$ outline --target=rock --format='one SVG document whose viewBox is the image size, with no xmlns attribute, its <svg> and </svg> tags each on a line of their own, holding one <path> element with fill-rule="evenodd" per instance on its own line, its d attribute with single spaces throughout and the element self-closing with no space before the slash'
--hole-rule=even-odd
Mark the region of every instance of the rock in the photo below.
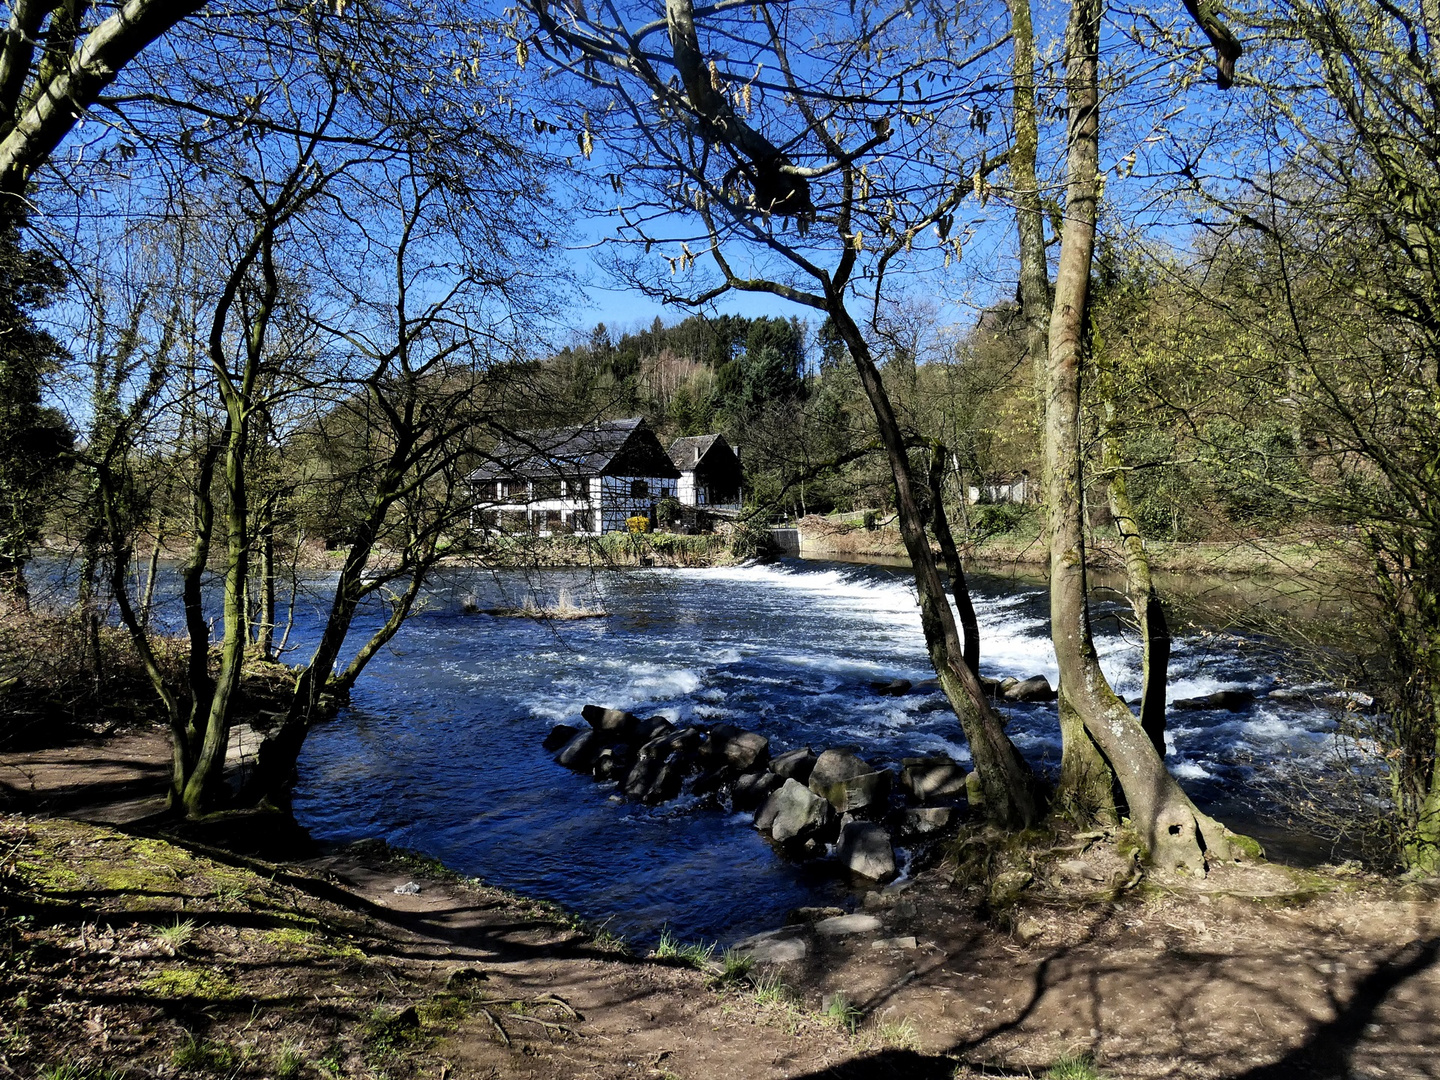
<svg viewBox="0 0 1440 1080">
<path fill-rule="evenodd" d="M 640 722 L 638 718 L 626 711 L 602 707 L 587 703 L 582 709 L 582 717 L 596 730 L 616 741 L 625 741 L 634 739 Z"/>
<path fill-rule="evenodd" d="M 892 775 L 888 770 L 877 770 L 850 751 L 831 749 L 820 754 L 807 782 L 811 791 L 826 798 L 835 809 L 841 813 L 883 803 L 888 796 Z"/>
<path fill-rule="evenodd" d="M 737 943 L 733 947 L 737 952 L 750 957 L 757 964 L 775 964 L 791 962 L 804 959 L 808 952 L 808 942 L 796 934 L 800 932 L 797 928 L 789 927 L 754 935 Z"/>
<path fill-rule="evenodd" d="M 807 784 L 817 759 L 815 753 L 806 747 L 792 750 L 778 756 L 770 762 L 770 770 L 784 779 L 794 779 L 803 784 Z"/>
<path fill-rule="evenodd" d="M 965 775 L 965 788 L 968 804 L 972 807 L 980 807 L 984 805 L 984 795 L 978 772 L 972 771 Z"/>
<path fill-rule="evenodd" d="M 846 914 L 843 908 L 832 906 L 803 906 L 787 912 L 787 924 L 812 924 L 822 920 Z"/>
<path fill-rule="evenodd" d="M 589 772 L 600 752 L 604 747 L 604 742 L 600 733 L 594 730 L 580 732 L 564 745 L 555 758 L 556 763 L 576 771 Z"/>
<path fill-rule="evenodd" d="M 906 950 L 918 948 L 918 939 L 913 935 L 874 940 L 871 944 L 872 949 L 890 948 Z"/>
<path fill-rule="evenodd" d="M 656 753 L 645 755 L 646 746 L 642 748 L 622 785 L 622 790 L 626 795 L 652 805 L 672 799 L 680 793 L 684 775 L 682 766 Z"/>
<path fill-rule="evenodd" d="M 418 895 L 421 891 L 421 886 L 415 882 L 411 881 L 393 888 L 394 895 Z"/>
<path fill-rule="evenodd" d="M 634 749 L 624 743 L 602 750 L 597 756 L 591 771 L 596 780 L 607 780 L 627 776 L 633 765 L 635 756 Z"/>
<path fill-rule="evenodd" d="M 1003 696 L 1006 691 L 1018 684 L 1020 680 L 1010 676 L 1007 676 L 998 681 L 997 688 L 998 694 Z"/>
<path fill-rule="evenodd" d="M 769 797 L 757 816 L 757 827 L 763 819 L 768 819 L 771 836 L 778 843 L 801 843 L 810 839 L 823 840 L 834 832 L 835 816 L 830 803 L 793 779 L 788 779 Z"/>
<path fill-rule="evenodd" d="M 965 771 L 951 759 L 942 755 L 924 758 L 903 758 L 900 779 L 901 786 L 917 800 L 923 802 L 929 799 L 955 795 L 965 791 Z"/>
<path fill-rule="evenodd" d="M 1027 918 L 1020 921 L 1015 928 L 1015 932 L 1022 942 L 1028 944 L 1042 937 L 1045 931 L 1044 924 L 1035 918 Z"/>
<path fill-rule="evenodd" d="M 673 733 L 676 728 L 664 716 L 655 716 L 645 720 L 639 721 L 636 728 L 635 736 L 636 742 L 643 743 Z"/>
<path fill-rule="evenodd" d="M 1056 700 L 1057 694 L 1044 675 L 1036 675 L 1013 684 L 1003 690 L 1002 695 L 1007 701 L 1024 702 L 1046 702 Z"/>
<path fill-rule="evenodd" d="M 870 687 L 878 694 L 884 696 L 902 696 L 911 690 L 912 684 L 908 679 L 898 678 L 887 682 L 881 681 L 871 682 Z"/>
<path fill-rule="evenodd" d="M 681 767 L 674 762 L 668 761 L 662 764 L 649 788 L 641 797 L 646 804 L 653 805 L 673 799 L 681 793 L 684 773 Z"/>
<path fill-rule="evenodd" d="M 1027 870 L 1020 868 L 1003 871 L 995 876 L 989 883 L 988 902 L 993 909 L 1000 909 L 1011 905 L 1018 901 L 1021 895 L 1033 879 L 1032 874 Z"/>
<path fill-rule="evenodd" d="M 1076 858 L 1057 862 L 1056 867 L 1057 872 L 1066 878 L 1097 883 L 1108 881 L 1110 877 L 1105 871 L 1084 859 Z"/>
<path fill-rule="evenodd" d="M 450 990 L 457 990 L 469 985 L 479 982 L 489 982 L 489 976 L 484 972 L 473 967 L 461 967 L 450 972 L 445 983 L 445 989 Z"/>
<path fill-rule="evenodd" d="M 984 676 L 979 676 L 978 680 L 982 688 L 987 695 L 991 697 L 996 697 L 1000 695 L 1002 691 L 1002 680 Z"/>
<path fill-rule="evenodd" d="M 763 772 L 747 773 L 741 775 L 734 783 L 731 794 L 732 808 L 736 811 L 751 811 L 762 805 L 765 801 L 784 781 L 780 776 L 767 770 Z"/>
<path fill-rule="evenodd" d="M 879 917 L 869 914 L 857 913 L 827 918 L 815 924 L 814 931 L 821 936 L 834 937 L 863 933 L 872 933 L 882 929 L 883 923 Z"/>
<path fill-rule="evenodd" d="M 1225 710 L 1234 712 L 1244 710 L 1254 703 L 1256 696 L 1252 690 L 1232 690 L 1219 691 L 1198 697 L 1171 701 L 1169 707 L 1173 710 L 1189 711 L 1194 710 Z"/>
<path fill-rule="evenodd" d="M 842 864 L 853 874 L 876 881 L 886 881 L 896 876 L 896 862 L 889 835 L 882 826 L 869 822 L 850 822 L 842 831 L 838 846 L 837 855 Z"/>
<path fill-rule="evenodd" d="M 729 725 L 719 725 L 711 730 L 705 750 L 708 756 L 722 758 L 726 766 L 737 772 L 747 772 L 764 766 L 768 760 L 768 739 L 756 733 L 742 730 Z"/>
<path fill-rule="evenodd" d="M 911 808 L 906 811 L 904 821 L 905 832 L 915 835 L 927 835 L 942 830 L 949 824 L 953 811 L 948 805 L 939 807 L 927 807 Z"/>
<path fill-rule="evenodd" d="M 542 745 L 544 750 L 551 752 L 557 751 L 577 735 L 581 733 L 582 729 L 572 725 L 564 724 L 557 724 L 551 728 L 544 738 Z"/>
</svg>

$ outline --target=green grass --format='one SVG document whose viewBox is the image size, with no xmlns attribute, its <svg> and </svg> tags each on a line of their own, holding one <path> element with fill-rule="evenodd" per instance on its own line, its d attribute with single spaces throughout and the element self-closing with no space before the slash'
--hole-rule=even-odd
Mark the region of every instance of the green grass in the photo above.
<svg viewBox="0 0 1440 1080">
<path fill-rule="evenodd" d="M 753 957 L 745 953 L 740 953 L 732 948 L 725 950 L 720 959 L 721 971 L 716 978 L 721 985 L 730 985 L 742 982 L 748 979 L 754 966 Z"/>
<path fill-rule="evenodd" d="M 1042 1080 L 1109 1080 L 1106 1076 L 1098 1070 L 1092 1056 L 1086 1053 L 1064 1055 L 1042 1074 Z"/>
<path fill-rule="evenodd" d="M 198 1038 L 194 1033 L 187 1033 L 185 1037 L 172 1053 L 171 1062 L 175 1068 L 180 1069 L 223 1071 L 231 1069 L 236 1063 L 236 1055 L 233 1049 L 221 1042 Z"/>
<path fill-rule="evenodd" d="M 907 1018 L 880 1020 L 875 1027 L 875 1033 L 882 1044 L 888 1047 L 911 1051 L 919 1051 L 919 1036 L 915 1024 Z"/>
<path fill-rule="evenodd" d="M 716 949 L 716 943 L 689 943 L 681 942 L 672 935 L 667 927 L 663 929 L 660 939 L 652 955 L 658 959 L 674 959 L 695 968 L 704 970 L 709 967 Z"/>
<path fill-rule="evenodd" d="M 123 1073 L 107 1068 L 71 1063 L 61 1063 L 43 1068 L 36 1075 L 36 1080 L 123 1080 Z"/>
<path fill-rule="evenodd" d="M 296 1080 L 302 1073 L 305 1063 L 302 1044 L 286 1043 L 281 1048 L 276 1057 L 274 1072 L 275 1080 Z"/>
<path fill-rule="evenodd" d="M 154 935 L 154 939 L 158 945 L 167 950 L 172 956 L 183 950 L 193 939 L 197 926 L 193 920 L 187 919 L 182 921 L 177 918 L 173 925 L 157 929 Z"/>
<path fill-rule="evenodd" d="M 774 1005 L 791 1004 L 794 1000 L 794 992 L 778 975 L 772 972 L 760 976 L 752 981 L 753 990 L 751 996 L 757 1005 Z"/>
<path fill-rule="evenodd" d="M 851 1004 L 843 993 L 838 992 L 831 996 L 824 1009 L 823 1016 L 840 1028 L 853 1035 L 856 1031 L 860 1020 L 863 1016 L 862 1011 Z"/>
</svg>

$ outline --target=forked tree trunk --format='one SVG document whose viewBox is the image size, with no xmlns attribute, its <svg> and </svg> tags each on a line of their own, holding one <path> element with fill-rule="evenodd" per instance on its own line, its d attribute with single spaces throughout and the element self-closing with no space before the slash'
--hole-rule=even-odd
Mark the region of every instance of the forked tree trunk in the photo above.
<svg viewBox="0 0 1440 1080">
<path fill-rule="evenodd" d="M 963 634 L 963 657 L 967 667 L 978 676 L 979 672 L 980 642 L 978 622 L 958 551 L 951 532 L 943 500 L 944 477 L 947 465 L 948 452 L 943 444 L 934 441 L 931 447 L 928 478 L 932 495 L 933 527 L 951 583 L 951 589 Z"/>
<path fill-rule="evenodd" d="M 1030 770 L 1007 737 L 976 676 L 964 660 L 963 649 L 924 528 L 924 521 L 915 498 L 907 449 L 867 343 L 839 297 L 831 295 L 829 313 L 850 352 L 873 411 L 892 471 L 900 530 L 914 571 L 923 629 L 929 655 L 940 682 L 963 727 L 983 792 L 985 814 L 990 821 L 1005 828 L 1025 828 L 1037 821 L 1040 811 Z"/>
<path fill-rule="evenodd" d="M 1034 32 L 1029 0 L 1009 0 L 1012 24 L 1014 74 L 1012 96 L 1015 137 L 1009 160 L 1019 244 L 1019 291 L 1022 317 L 1026 327 L 1026 347 L 1044 424 L 1050 346 L 1051 290 L 1044 234 L 1044 209 L 1040 198 L 1036 162 L 1038 143 Z M 1062 741 L 1061 768 L 1051 809 L 1081 827 L 1097 822 L 1112 823 L 1118 820 L 1114 797 L 1114 774 L 1086 730 L 1081 718 L 1061 694 L 1057 713 Z"/>
<path fill-rule="evenodd" d="M 1080 431 L 1080 371 L 1097 210 L 1098 144 L 1098 45 L 1102 0 L 1074 0 L 1066 40 L 1066 81 L 1068 120 L 1067 191 L 1065 221 L 1050 329 L 1046 406 L 1045 447 L 1050 544 L 1052 636 L 1059 664 L 1061 709 L 1073 710 L 1115 771 L 1137 831 L 1152 863 L 1160 869 L 1204 873 L 1207 850 L 1222 859 L 1231 853 L 1223 827 L 1198 811 L 1170 774 L 1128 706 L 1113 692 L 1098 663 L 1089 622 L 1082 501 L 1083 482 Z"/>
<path fill-rule="evenodd" d="M 1166 700 L 1171 639 L 1164 607 L 1154 587 L 1150 563 L 1128 491 L 1124 460 L 1117 431 L 1118 407 L 1113 374 L 1106 365 L 1100 368 L 1100 388 L 1103 401 L 1102 461 L 1109 474 L 1108 490 L 1110 507 L 1124 552 L 1127 596 L 1136 619 L 1142 647 L 1142 687 L 1140 724 L 1162 760 L 1165 756 Z"/>
</svg>

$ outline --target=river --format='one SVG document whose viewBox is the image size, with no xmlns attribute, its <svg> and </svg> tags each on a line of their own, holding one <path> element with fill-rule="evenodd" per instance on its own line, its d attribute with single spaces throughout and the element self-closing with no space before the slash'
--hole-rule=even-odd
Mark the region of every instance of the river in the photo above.
<svg viewBox="0 0 1440 1080">
<path fill-rule="evenodd" d="M 871 681 L 930 678 L 913 587 L 904 571 L 882 567 L 784 560 L 774 564 L 725 568 L 444 575 L 395 641 L 374 660 L 341 715 L 313 732 L 303 753 L 296 814 L 318 839 L 340 841 L 378 836 L 437 858 L 459 872 L 553 901 L 634 940 L 653 940 L 664 926 L 682 938 L 730 940 L 778 924 L 791 907 L 846 900 L 847 889 L 818 866 L 786 862 L 738 815 L 691 796 L 653 809 L 617 799 L 614 784 L 600 784 L 556 766 L 540 742 L 551 724 L 577 721 L 587 701 L 681 721 L 725 721 L 765 734 L 774 752 L 798 746 L 851 746 L 876 764 L 896 764 L 902 756 L 939 751 L 969 761 L 958 723 L 939 692 L 885 698 L 873 692 Z M 1198 801 L 1261 819 L 1279 813 L 1261 794 L 1267 785 L 1323 769 L 1336 727 L 1332 710 L 1305 695 L 1326 687 L 1298 685 L 1275 641 L 1200 625 L 1178 635 L 1171 667 L 1171 700 L 1237 687 L 1257 691 L 1258 701 L 1244 712 L 1188 711 L 1171 714 L 1169 767 Z M 1046 597 L 1040 585 L 978 574 L 971 582 L 982 631 L 982 674 L 1057 677 L 1046 631 Z M 1054 769 L 1060 749 L 1053 705 L 1007 705 L 1011 738 L 1037 769 Z M 1138 649 L 1100 605 L 1096 642 L 1108 675 L 1127 698 L 1138 693 Z M 557 623 L 465 613 L 466 599 L 484 608 L 553 601 L 563 589 L 572 603 L 603 605 L 604 617 Z M 315 615 L 301 611 L 301 639 Z"/>
</svg>

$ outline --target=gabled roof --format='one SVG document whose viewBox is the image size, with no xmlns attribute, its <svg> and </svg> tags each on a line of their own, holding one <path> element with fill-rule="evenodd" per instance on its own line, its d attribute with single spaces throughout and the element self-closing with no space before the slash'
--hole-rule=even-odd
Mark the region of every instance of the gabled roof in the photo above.
<svg viewBox="0 0 1440 1080">
<path fill-rule="evenodd" d="M 708 435 L 685 437 L 675 440 L 670 447 L 669 456 L 679 470 L 692 471 L 696 469 L 701 461 L 717 446 L 734 457 L 734 453 L 722 434 L 709 434 Z"/>
<path fill-rule="evenodd" d="M 471 480 L 517 477 L 521 478 L 590 476 L 606 474 L 677 478 L 679 474 L 642 417 L 570 427 L 517 433 L 500 441 L 490 452 L 490 461 L 469 475 Z"/>
</svg>

